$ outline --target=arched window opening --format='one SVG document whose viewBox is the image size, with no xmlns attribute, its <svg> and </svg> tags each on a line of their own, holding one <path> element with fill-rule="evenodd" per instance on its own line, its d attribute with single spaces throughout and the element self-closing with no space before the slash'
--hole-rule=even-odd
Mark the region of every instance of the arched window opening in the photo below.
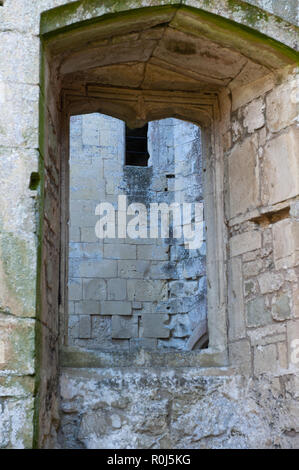
<svg viewBox="0 0 299 470">
<path fill-rule="evenodd" d="M 130 129 L 126 124 L 126 143 L 125 164 L 129 166 L 142 166 L 144 167 L 148 165 L 149 156 L 148 149 L 148 124 L 147 124 L 140 128 Z"/>
</svg>

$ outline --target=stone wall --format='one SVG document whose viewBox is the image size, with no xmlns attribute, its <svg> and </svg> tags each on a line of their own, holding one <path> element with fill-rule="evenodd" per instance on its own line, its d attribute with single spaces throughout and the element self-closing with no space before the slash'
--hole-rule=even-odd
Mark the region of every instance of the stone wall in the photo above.
<svg viewBox="0 0 299 470">
<path fill-rule="evenodd" d="M 292 342 L 298 333 L 298 259 L 296 254 L 298 249 L 298 156 L 298 137 L 296 95 L 298 88 L 298 79 L 296 74 L 287 77 L 278 84 L 263 81 L 260 89 L 256 86 L 245 87 L 241 92 L 233 90 L 231 136 L 226 156 L 228 185 L 226 207 L 230 230 L 230 246 L 229 335 L 231 360 L 242 365 L 243 372 L 252 373 L 256 376 L 266 372 L 278 373 L 288 370 L 292 365 L 291 357 L 294 346 Z"/>
<path fill-rule="evenodd" d="M 286 376 L 282 379 L 268 378 L 254 380 L 235 375 L 234 370 L 224 369 L 170 368 L 157 370 L 138 367 L 138 369 L 127 368 L 87 369 L 66 369 L 61 379 L 62 411 L 62 424 L 59 436 L 59 444 L 64 448 L 115 449 L 211 449 L 230 448 L 234 449 L 263 448 L 299 448 L 298 433 L 298 384 L 293 376 Z"/>
<path fill-rule="evenodd" d="M 125 166 L 125 145 L 124 122 L 99 114 L 71 117 L 70 136 L 70 218 L 69 285 L 69 326 L 68 345 L 95 349 L 118 351 L 131 350 L 142 347 L 149 349 L 188 349 L 190 336 L 206 316 L 205 241 L 199 249 L 190 249 L 183 236 L 177 240 L 170 231 L 168 238 L 150 238 L 150 221 L 148 217 L 147 238 L 118 237 L 118 227 L 116 227 L 116 238 L 98 239 L 94 230 L 99 217 L 95 215 L 95 208 L 101 201 L 114 204 L 116 222 L 119 214 L 118 195 L 127 195 L 127 207 L 132 203 L 143 203 L 150 215 L 150 203 L 192 203 L 203 201 L 201 148 L 200 131 L 197 126 L 173 119 L 155 121 L 149 124 L 148 146 L 150 157 L 149 167 Z M 161 217 L 157 228 L 161 230 Z M 132 217 L 128 215 L 128 224 Z"/>
<path fill-rule="evenodd" d="M 193 120 L 199 115 L 204 124 L 213 113 L 213 146 L 219 149 L 216 161 L 226 163 L 226 226 L 230 227 L 230 247 L 223 236 L 223 253 L 231 252 L 229 266 L 224 267 L 229 278 L 229 292 L 223 283 L 221 311 L 228 313 L 229 321 L 230 362 L 236 369 L 214 368 L 209 361 L 209 369 L 195 369 L 196 381 L 211 384 L 213 402 L 208 401 L 209 413 L 200 415 L 202 397 L 189 369 L 187 382 L 177 366 L 179 355 L 169 370 L 181 399 L 178 410 L 195 410 L 194 415 L 201 417 L 185 440 L 181 432 L 160 444 L 151 437 L 143 439 L 145 427 L 142 416 L 137 426 L 134 444 L 141 447 L 218 445 L 248 447 L 298 447 L 298 355 L 293 347 L 298 337 L 298 264 L 297 260 L 298 188 L 294 177 L 296 169 L 294 105 L 288 82 L 297 79 L 292 70 L 298 42 L 296 0 L 210 0 L 183 0 L 180 5 L 175 0 L 173 9 L 163 10 L 154 8 L 134 19 L 134 26 L 145 30 L 143 40 L 150 35 L 152 41 L 146 57 L 138 55 L 137 35 L 130 35 L 129 48 L 137 62 L 128 80 L 123 73 L 126 68 L 116 66 L 117 74 L 104 71 L 102 79 L 105 86 L 116 76 L 121 78 L 120 86 L 145 84 L 164 93 L 169 90 L 203 91 L 216 94 L 220 108 L 207 113 L 207 105 L 192 108 L 167 101 L 168 114 L 160 112 L 153 120 L 170 115 Z M 61 166 L 68 153 L 67 145 L 62 148 L 61 134 L 68 135 L 62 110 L 63 98 L 60 94 L 60 77 L 55 63 L 66 50 L 58 39 L 57 30 L 66 26 L 68 47 L 75 42 L 72 25 L 109 13 L 113 19 L 121 12 L 135 8 L 162 6 L 164 1 L 135 0 L 91 2 L 73 2 L 69 0 L 2 0 L 0 4 L 0 209 L 0 448 L 55 447 L 59 417 L 57 413 L 58 357 L 58 338 L 64 336 L 63 323 L 59 335 L 58 324 L 62 310 L 63 284 L 58 293 L 59 265 L 60 199 L 58 194 L 65 182 Z M 129 442 L 120 439 L 120 416 L 113 417 L 113 428 L 106 409 L 118 409 L 119 402 L 93 403 L 92 408 L 104 410 L 105 421 L 99 411 L 97 423 L 91 424 L 83 394 L 91 378 L 84 376 L 84 369 L 62 370 L 63 438 L 68 445 L 100 446 L 109 439 L 127 447 Z M 196 54 L 187 56 L 182 68 L 182 55 L 162 74 L 151 53 L 160 37 L 155 25 L 170 25 L 186 32 L 186 43 L 204 35 L 208 53 L 202 56 L 193 44 L 189 51 L 197 50 Z M 116 377 L 128 387 L 122 393 L 134 390 L 134 397 L 147 398 L 139 417 L 146 413 L 146 405 L 154 404 L 151 410 L 162 416 L 162 430 L 172 421 L 169 413 L 159 412 L 159 404 L 164 402 L 158 390 L 164 391 L 171 383 L 154 381 L 154 370 L 138 369 L 139 373 L 118 368 Z M 245 52 L 247 65 L 235 80 L 226 53 Z M 107 396 L 115 387 L 115 374 L 107 369 L 98 369 L 96 373 Z M 195 70 L 209 57 L 215 60 L 214 41 L 220 46 L 221 55 L 213 70 L 200 66 L 206 73 L 203 83 Z M 128 421 L 133 425 L 135 408 L 120 402 Z M 130 22 L 124 14 L 123 19 L 118 35 L 130 33 Z M 79 106 L 81 112 L 95 112 L 92 98 L 85 96 L 85 109 Z M 211 430 L 205 441 L 200 444 L 202 425 Z M 183 16 L 189 6 L 197 15 L 196 19 Z M 101 29 L 100 44 L 105 48 L 109 41 Z M 223 334 L 223 324 L 214 323 L 213 332 Z M 217 188 L 222 192 L 222 176 L 216 172 Z M 65 429 L 66 419 L 78 420 L 75 426 Z M 222 404 L 222 396 L 229 407 L 212 408 L 213 403 Z M 51 54 L 46 50 L 51 36 L 53 41 Z M 143 65 L 150 58 L 155 61 L 154 67 Z M 214 75 L 224 70 L 228 73 L 216 80 Z M 141 388 L 149 376 L 152 387 Z M 142 73 L 144 69 L 151 72 L 147 81 Z M 239 197 L 242 208 L 240 214 L 236 202 Z M 242 191 L 251 180 L 250 191 Z M 228 389 L 221 387 L 218 383 L 229 383 Z M 93 433 L 87 436 L 86 422 Z M 181 53 L 177 43 L 171 49 Z M 224 211 L 217 204 L 218 217 Z M 128 58 L 128 50 L 123 52 L 122 58 Z M 114 49 L 120 50 L 123 38 Z M 229 414 L 218 414 L 222 410 L 229 410 Z M 237 172 L 239 165 L 246 175 Z M 114 107 L 115 115 L 124 119 Z M 115 31 L 107 28 L 112 37 Z M 257 442 L 253 436 L 263 437 Z M 186 382 L 187 394 L 182 388 Z"/>
</svg>

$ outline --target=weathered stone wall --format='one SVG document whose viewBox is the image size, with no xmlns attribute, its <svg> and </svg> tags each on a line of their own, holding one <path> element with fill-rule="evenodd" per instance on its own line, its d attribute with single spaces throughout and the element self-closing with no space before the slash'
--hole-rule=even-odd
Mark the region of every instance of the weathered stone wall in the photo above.
<svg viewBox="0 0 299 470">
<path fill-rule="evenodd" d="M 118 195 L 127 195 L 127 207 L 132 203 L 142 203 L 150 215 L 150 203 L 195 203 L 203 200 L 200 130 L 197 126 L 172 119 L 156 121 L 149 124 L 148 146 L 150 157 L 149 167 L 125 166 L 125 130 L 123 121 L 98 114 L 71 117 L 70 136 L 70 241 L 69 264 L 69 326 L 68 345 L 95 349 L 118 351 L 131 350 L 142 347 L 149 349 L 173 348 L 183 350 L 189 347 L 189 338 L 200 322 L 206 320 L 205 241 L 199 249 L 191 249 L 183 236 L 177 239 L 170 235 L 166 238 L 149 238 L 150 218 L 146 229 L 148 237 L 142 238 L 119 237 L 116 225 L 116 238 L 97 239 L 95 229 L 98 218 L 95 214 L 95 208 L 101 201 L 114 204 L 116 223 L 119 214 Z M 127 216 L 128 223 L 132 216 Z"/>
<path fill-rule="evenodd" d="M 216 40 L 227 51 L 242 50 L 267 67 L 271 80 L 265 76 L 248 88 L 244 85 L 254 79 L 252 72 L 245 69 L 228 93 L 222 89 L 230 83 L 230 66 L 226 68 L 226 83 L 218 82 L 222 142 L 215 143 L 228 152 L 226 156 L 227 221 L 231 228 L 231 260 L 226 272 L 230 273 L 229 309 L 230 362 L 249 374 L 265 372 L 263 380 L 259 374 L 254 392 L 247 393 L 252 380 L 233 378 L 229 390 L 236 390 L 236 394 L 229 400 L 239 424 L 250 406 L 260 402 L 262 390 L 268 398 L 250 415 L 259 416 L 266 435 L 271 436 L 274 428 L 278 430 L 275 439 L 245 440 L 233 431 L 222 434 L 224 448 L 230 445 L 229 436 L 234 434 L 234 446 L 298 447 L 298 366 L 293 359 L 297 357 L 292 345 L 298 336 L 298 277 L 296 255 L 298 211 L 295 199 L 294 172 L 284 161 L 294 164 L 295 122 L 291 125 L 289 112 L 294 109 L 288 87 L 284 74 L 272 72 L 287 63 L 294 63 L 294 51 L 298 44 L 296 1 L 284 0 L 237 1 L 223 0 L 184 0 L 180 6 L 191 6 L 216 15 L 217 23 L 209 37 L 208 15 L 201 23 L 202 28 L 192 30 L 192 36 L 206 35 L 207 42 Z M 58 294 L 56 281 L 59 277 L 57 241 L 59 230 L 59 199 L 52 207 L 55 215 L 54 232 L 52 216 L 44 218 L 43 193 L 45 188 L 45 205 L 50 206 L 62 184 L 60 169 L 61 158 L 59 141 L 61 101 L 58 91 L 51 96 L 42 92 L 50 88 L 59 90 L 59 83 L 49 70 L 55 71 L 51 57 L 48 68 L 41 60 L 40 38 L 60 27 L 102 15 L 147 6 L 157 6 L 167 3 L 162 1 L 86 2 L 73 2 L 65 0 L 3 0 L 0 4 L 0 167 L 0 229 L 1 233 L 0 296 L 0 392 L 1 398 L 0 447 L 12 447 L 51 446 L 55 446 L 55 434 L 51 434 L 58 424 L 57 408 L 58 348 Z M 171 78 L 162 83 L 160 72 L 151 83 L 160 83 L 162 90 L 176 89 L 178 84 L 185 89 L 200 90 L 195 72 L 188 70 L 189 77 L 182 80 L 174 73 L 181 67 L 181 56 Z M 229 177 L 236 193 L 235 181 L 241 148 L 250 156 L 249 160 L 240 157 L 241 165 L 248 174 L 238 185 L 242 188 L 252 177 L 255 190 L 233 195 L 228 189 Z M 68 5 L 69 10 L 59 10 L 59 21 L 51 11 L 41 24 L 40 15 L 48 9 Z M 63 385 L 63 401 L 71 400 L 87 382 L 85 377 L 68 396 Z M 39 219 L 45 229 L 43 258 L 40 250 Z M 247 419 L 245 434 L 253 436 L 257 424 Z M 54 147 L 51 162 L 44 150 L 49 139 Z M 261 130 L 253 129 L 251 101 Z M 278 385 L 268 396 L 269 382 L 268 375 Z M 104 370 L 98 370 L 97 374 L 107 374 L 110 391 L 114 379 Z M 240 420 L 234 399 L 241 395 Z M 89 439 L 82 430 L 80 441 L 89 446 Z M 242 213 L 238 213 L 235 197 L 242 201 Z M 216 403 L 222 392 L 217 388 L 212 400 Z M 221 70 L 225 59 L 223 55 L 214 71 Z M 30 175 L 39 171 L 41 185 L 33 174 L 29 190 Z M 280 42 L 279 48 L 267 40 L 266 36 Z M 230 122 L 231 104 L 235 122 L 233 130 Z M 207 447 L 216 446 L 216 439 L 207 440 Z M 236 29 L 224 19 L 231 20 L 242 27 Z M 288 422 L 276 410 L 284 408 Z M 44 177 L 53 188 L 53 194 L 44 183 Z M 262 312 L 257 318 L 252 306 Z M 42 266 L 47 268 L 48 286 Z M 111 428 L 104 427 L 105 432 L 112 436 Z M 215 369 L 215 376 L 227 372 Z M 139 370 L 145 379 L 150 373 Z M 212 378 L 211 383 L 218 384 L 219 378 Z M 251 9 L 250 3 L 257 5 L 260 9 Z M 203 422 L 208 429 L 209 416 Z M 53 132 L 48 133 L 51 119 Z M 171 20 L 178 11 L 171 11 Z M 214 115 L 217 126 L 220 116 Z M 139 446 L 148 446 L 144 439 Z M 275 104 L 278 109 L 271 118 Z M 34 422 L 34 402 L 37 417 Z M 225 23 L 228 33 L 221 29 Z M 127 380 L 135 382 L 132 374 Z M 180 374 L 177 367 L 172 374 Z M 102 439 L 101 430 L 95 432 Z M 232 149 L 233 134 L 236 140 Z M 253 35 L 246 27 L 253 28 Z M 285 123 L 277 122 L 277 116 Z M 281 54 L 277 60 L 278 48 Z M 80 422 L 81 416 L 75 413 Z"/>
<path fill-rule="evenodd" d="M 226 157 L 227 167 L 227 192 L 226 209 L 230 230 L 230 252 L 229 329 L 230 352 L 233 363 L 242 363 L 242 372 L 251 373 L 257 376 L 266 372 L 277 373 L 288 370 L 292 363 L 291 355 L 294 348 L 293 339 L 298 336 L 298 258 L 296 254 L 298 249 L 298 148 L 297 105 L 298 77 L 294 74 L 281 79 L 278 85 L 268 80 L 263 80 L 259 89 L 258 83 L 232 92 L 232 125 Z"/>
<path fill-rule="evenodd" d="M 255 448 L 298 448 L 298 386 L 295 382 L 295 377 L 252 379 L 239 376 L 229 369 L 167 368 L 151 369 L 138 367 L 138 369 L 126 368 L 108 369 L 65 369 L 61 381 L 62 407 L 62 424 L 59 437 L 59 443 L 63 448 L 154 449 Z"/>
</svg>

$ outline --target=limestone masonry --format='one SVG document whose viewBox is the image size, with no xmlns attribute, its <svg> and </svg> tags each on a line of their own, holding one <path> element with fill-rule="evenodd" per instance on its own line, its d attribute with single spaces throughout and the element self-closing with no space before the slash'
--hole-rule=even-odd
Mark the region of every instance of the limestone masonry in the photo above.
<svg viewBox="0 0 299 470">
<path fill-rule="evenodd" d="M 4 0 L 0 2 L 0 449 L 18 448 L 175 449 L 230 448 L 299 448 L 299 259 L 298 2 L 294 0 L 150 0 L 78 0 Z M 111 202 L 118 216 L 118 196 L 126 196 L 128 204 L 202 203 L 203 244 L 194 250 L 172 235 L 162 238 L 97 238 L 95 227 L 99 220 L 98 203 Z M 145 166 L 127 162 L 128 130 L 147 129 L 143 141 L 136 139 L 137 162 L 145 141 L 149 159 Z"/>
</svg>

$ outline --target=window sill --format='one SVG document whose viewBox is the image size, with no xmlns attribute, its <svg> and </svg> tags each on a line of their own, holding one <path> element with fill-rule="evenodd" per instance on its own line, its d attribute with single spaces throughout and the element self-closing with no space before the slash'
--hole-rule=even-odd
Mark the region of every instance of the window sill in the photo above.
<svg viewBox="0 0 299 470">
<path fill-rule="evenodd" d="M 108 368 L 133 367 L 144 368 L 151 367 L 180 368 L 185 367 L 208 368 L 223 367 L 227 368 L 228 362 L 227 351 L 216 351 L 209 348 L 203 350 L 193 351 L 175 351 L 167 352 L 151 351 L 140 349 L 133 352 L 109 352 L 85 350 L 86 349 L 71 347 L 64 347 L 61 351 L 61 366 L 69 368 Z"/>
</svg>

